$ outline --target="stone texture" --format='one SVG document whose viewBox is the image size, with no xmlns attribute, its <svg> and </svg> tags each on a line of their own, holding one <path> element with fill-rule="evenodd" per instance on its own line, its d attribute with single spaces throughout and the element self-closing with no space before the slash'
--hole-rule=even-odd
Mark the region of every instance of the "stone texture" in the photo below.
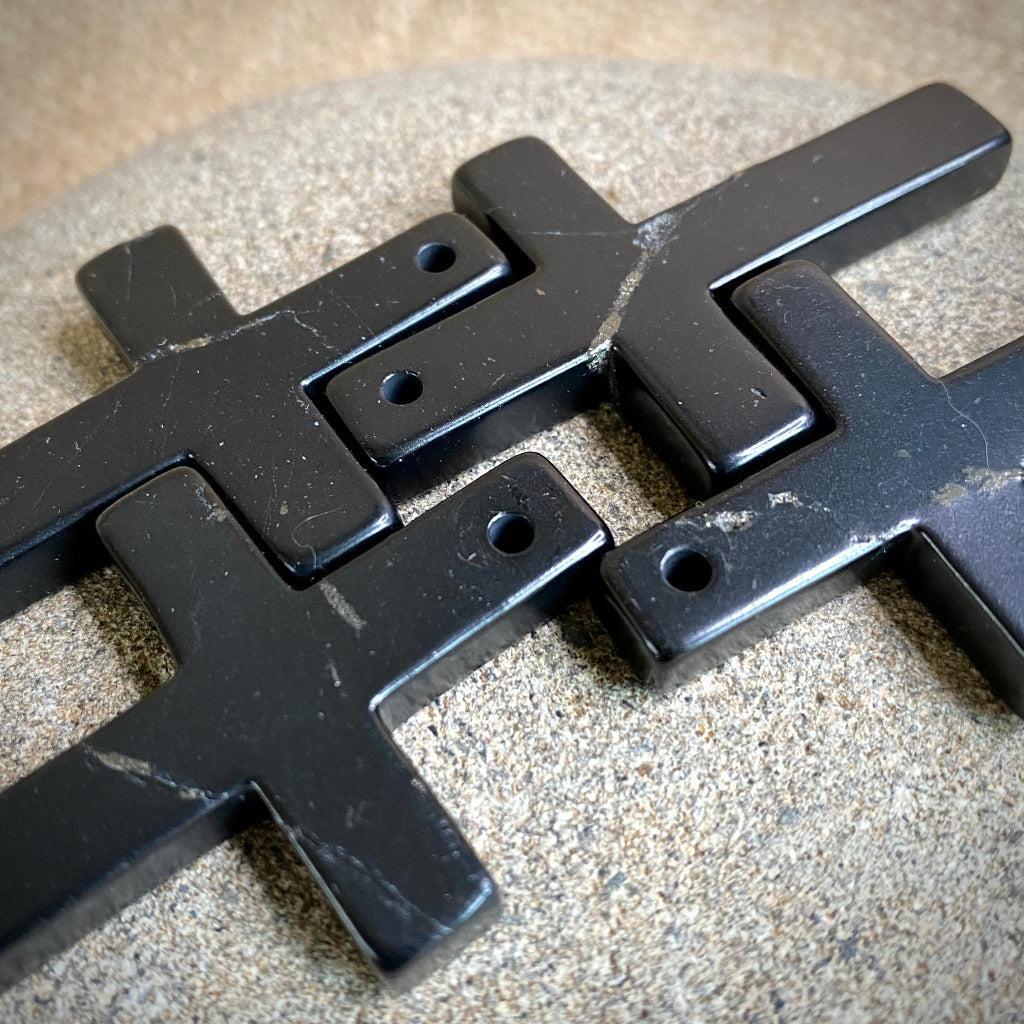
<svg viewBox="0 0 1024 1024">
<path fill-rule="evenodd" d="M 398 738 L 504 889 L 502 922 L 449 967 L 399 999 L 381 992 L 281 837 L 261 826 L 204 857 L 0 998 L 0 1020 L 52 1022 L 337 1020 L 342 1021 L 823 1021 L 1024 1019 L 1019 963 L 1024 935 L 1024 725 L 989 695 L 983 681 L 899 582 L 886 577 L 835 602 L 674 694 L 649 694 L 632 680 L 588 608 L 581 607 L 542 628 L 402 727 Z M 459 161 L 518 132 L 544 136 L 629 217 L 639 218 L 869 107 L 881 98 L 836 86 L 651 63 L 495 64 L 377 77 L 299 93 L 221 117 L 189 135 L 162 143 L 68 194 L 0 240 L 0 441 L 7 441 L 116 379 L 123 371 L 74 291 L 73 271 L 98 250 L 164 221 L 181 226 L 240 308 L 254 307 L 447 205 L 447 178 Z M 9 784 L 137 699 L 172 671 L 166 650 L 116 573 L 108 569 L 0 625 L 0 786 Z M 840 281 L 931 370 L 946 371 L 1017 335 L 1024 324 L 1024 174 L 1016 157 L 999 189 L 965 210 L 843 273 Z M 687 504 L 679 484 L 611 410 L 601 409 L 523 444 L 552 458 L 624 539 Z M 413 516 L 485 466 L 403 508 Z"/>
<path fill-rule="evenodd" d="M 0 92 L 7 102 L 0 123 L 0 230 L 78 181 L 113 164 L 161 136 L 195 126 L 218 112 L 297 88 L 384 70 L 479 59 L 550 58 L 585 55 L 622 59 L 681 60 L 729 69 L 764 70 L 894 92 L 941 75 L 966 89 L 1015 129 L 1024 124 L 1024 25 L 1019 0 L 733 0 L 651 0 L 626 5 L 619 0 L 392 0 L 384 5 L 376 0 L 295 0 L 270 6 L 263 0 L 171 0 L 133 5 L 128 17 L 120 0 L 3 0 L 0 39 Z"/>
</svg>

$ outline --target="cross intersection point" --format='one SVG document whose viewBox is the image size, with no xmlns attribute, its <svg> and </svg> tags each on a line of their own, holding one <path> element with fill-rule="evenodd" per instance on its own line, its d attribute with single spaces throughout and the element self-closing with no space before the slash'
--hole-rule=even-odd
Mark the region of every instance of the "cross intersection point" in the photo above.
<svg viewBox="0 0 1024 1024">
<path fill-rule="evenodd" d="M 830 433 L 704 504 L 659 525 L 616 549 L 603 560 L 604 613 L 640 675 L 664 682 L 681 681 L 709 668 L 886 565 L 900 571 L 1013 710 L 1024 713 L 1024 337 L 941 378 L 930 377 L 825 272 L 808 262 L 787 262 L 742 285 L 735 297 L 738 306 L 835 423 Z"/>
<path fill-rule="evenodd" d="M 327 397 L 391 496 L 412 493 L 612 395 L 697 492 L 715 491 L 807 440 L 815 428 L 812 404 L 738 328 L 728 299 L 736 284 L 786 257 L 804 256 L 835 270 L 982 194 L 999 180 L 1010 154 L 1005 127 L 970 99 L 947 85 L 931 85 L 896 100 L 800 146 L 734 176 L 694 198 L 638 224 L 629 224 L 544 143 L 530 138 L 509 142 L 471 160 L 456 172 L 453 187 L 455 206 L 506 245 L 520 278 L 469 308 L 342 371 L 328 384 Z"/>
<path fill-rule="evenodd" d="M 391 730 L 466 674 L 583 593 L 610 538 L 600 519 L 543 457 L 528 454 L 509 460 L 304 591 L 290 589 L 196 470 L 181 467 L 160 475 L 111 506 L 97 521 L 105 545 L 150 607 L 176 658 L 176 675 L 132 708 L 0 795 L 0 989 L 12 983 L 108 916 L 228 836 L 267 814 L 279 825 L 365 954 L 390 980 L 409 984 L 484 928 L 497 911 L 497 888 L 467 842 L 391 739 Z"/>
</svg>

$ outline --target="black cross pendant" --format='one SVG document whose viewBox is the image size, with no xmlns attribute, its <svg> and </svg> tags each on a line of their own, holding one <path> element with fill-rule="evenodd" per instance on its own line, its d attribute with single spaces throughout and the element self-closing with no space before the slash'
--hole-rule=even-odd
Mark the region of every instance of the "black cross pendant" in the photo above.
<svg viewBox="0 0 1024 1024">
<path fill-rule="evenodd" d="M 667 681 L 681 680 L 712 666 L 885 565 L 902 572 L 1007 703 L 1020 715 L 1024 708 L 1024 337 L 940 379 L 929 376 L 821 269 L 800 261 L 782 265 L 741 286 L 735 297 L 738 306 L 822 407 L 835 427 L 827 435 L 712 500 L 654 528 L 607 555 L 602 567 L 612 625 L 641 675 Z"/>
<path fill-rule="evenodd" d="M 530 454 L 511 459 L 306 590 L 291 590 L 199 474 L 185 467 L 162 474 L 115 503 L 98 520 L 102 540 L 151 609 L 179 664 L 174 677 L 125 713 L 0 795 L 0 988 L 9 985 L 113 912 L 229 835 L 267 813 L 278 823 L 364 952 L 388 978 L 409 984 L 476 934 L 497 910 L 496 887 L 460 832 L 391 740 L 389 732 L 419 708 L 582 592 L 610 538 L 601 521 L 545 459 Z"/>
<path fill-rule="evenodd" d="M 611 392 L 637 428 L 644 431 L 697 492 L 716 491 L 808 438 L 815 427 L 812 405 L 738 327 L 729 296 L 738 283 L 784 258 L 802 254 L 834 270 L 979 196 L 999 180 L 1010 154 L 1006 128 L 970 99 L 949 86 L 934 85 L 913 92 L 796 148 L 746 170 L 690 200 L 638 224 L 627 223 L 545 144 L 533 139 L 514 140 L 470 161 L 454 176 L 455 205 L 505 244 L 520 279 L 457 314 L 342 371 L 328 385 L 328 398 L 392 496 L 412 492 L 601 400 Z"/>
<path fill-rule="evenodd" d="M 130 376 L 0 450 L 0 619 L 83 575 L 105 556 L 93 528 L 96 515 L 114 500 L 161 471 L 182 462 L 200 466 L 287 573 L 309 578 L 395 527 L 397 520 L 389 501 L 327 423 L 314 401 L 325 377 L 335 369 L 493 288 L 509 269 L 498 249 L 463 218 L 450 213 L 427 221 L 262 309 L 242 316 L 234 311 L 179 232 L 167 226 L 111 249 L 82 267 L 78 283 L 106 330 L 135 369 Z"/>
</svg>

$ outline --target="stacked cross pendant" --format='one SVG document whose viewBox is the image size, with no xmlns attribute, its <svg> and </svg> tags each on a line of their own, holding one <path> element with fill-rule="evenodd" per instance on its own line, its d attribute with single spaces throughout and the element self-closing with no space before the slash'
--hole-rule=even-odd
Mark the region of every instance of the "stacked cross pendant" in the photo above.
<svg viewBox="0 0 1024 1024">
<path fill-rule="evenodd" d="M 903 573 L 1011 707 L 1024 716 L 1024 337 L 941 379 L 929 376 L 833 282 L 829 273 L 972 200 L 999 182 L 1011 144 L 999 122 L 959 91 L 939 84 L 916 91 L 636 224 L 626 222 L 542 141 L 515 139 L 466 163 L 454 175 L 455 212 L 437 216 L 252 314 L 236 313 L 180 233 L 166 226 L 101 254 L 78 272 L 80 290 L 133 370 L 124 380 L 0 450 L 0 611 L 7 617 L 112 558 L 147 604 L 176 657 L 174 677 L 121 716 L 0 794 L 0 987 L 8 986 L 200 853 L 263 816 L 278 823 L 366 955 L 389 980 L 406 985 L 460 948 L 498 913 L 497 888 L 460 832 L 391 740 L 391 729 L 567 603 L 590 597 L 642 679 L 673 684 L 712 666 L 885 565 Z M 535 454 L 509 459 L 403 528 L 392 505 L 548 426 L 611 399 L 706 502 L 615 548 L 603 523 L 551 464 Z"/>
</svg>

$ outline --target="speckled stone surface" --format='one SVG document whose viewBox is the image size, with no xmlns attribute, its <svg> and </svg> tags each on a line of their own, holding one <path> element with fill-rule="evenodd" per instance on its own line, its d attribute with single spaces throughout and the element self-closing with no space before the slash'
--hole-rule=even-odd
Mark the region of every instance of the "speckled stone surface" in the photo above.
<svg viewBox="0 0 1024 1024">
<path fill-rule="evenodd" d="M 400 730 L 399 741 L 462 827 L 504 890 L 502 921 L 445 970 L 398 999 L 380 991 L 282 838 L 270 827 L 257 828 L 199 860 L 0 998 L 0 1020 L 49 1022 L 202 1021 L 728 1021 L 1023 1020 L 1024 725 L 989 695 L 983 681 L 899 582 L 885 577 L 840 599 L 675 694 L 649 694 L 633 682 L 588 608 L 577 608 L 494 660 Z M 298 94 L 225 116 L 93 180 L 0 239 L 0 441 L 9 440 L 116 379 L 123 371 L 74 291 L 73 271 L 98 250 L 164 221 L 180 225 L 240 308 L 254 307 L 447 205 L 447 177 L 461 159 L 523 131 L 544 136 L 629 217 L 640 218 L 873 105 L 880 98 L 829 85 L 668 65 L 568 63 L 482 66 L 370 78 Z M 138 699 L 171 671 L 170 660 L 138 603 L 110 569 L 0 625 L 0 785 L 7 785 Z M 931 370 L 946 371 L 1024 331 L 1024 176 L 1015 157 L 1001 186 L 971 207 L 843 273 L 840 281 Z M 599 410 L 529 441 L 558 465 L 624 539 L 685 506 L 687 498 L 668 472 L 611 410 Z M 402 510 L 410 516 L 442 497 L 438 490 Z"/>
</svg>

